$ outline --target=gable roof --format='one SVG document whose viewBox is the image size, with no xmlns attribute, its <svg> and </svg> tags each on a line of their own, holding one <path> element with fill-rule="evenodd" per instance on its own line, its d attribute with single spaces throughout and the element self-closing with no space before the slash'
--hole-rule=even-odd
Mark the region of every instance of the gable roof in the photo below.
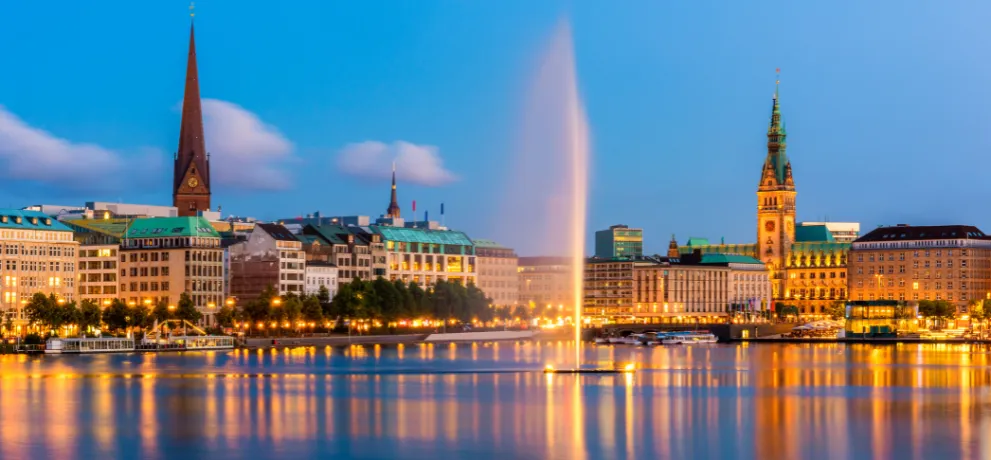
<svg viewBox="0 0 991 460">
<path fill-rule="evenodd" d="M 128 229 L 125 238 L 185 237 L 203 237 L 220 238 L 220 234 L 216 230 L 204 217 L 163 217 L 135 219 Z"/>
</svg>

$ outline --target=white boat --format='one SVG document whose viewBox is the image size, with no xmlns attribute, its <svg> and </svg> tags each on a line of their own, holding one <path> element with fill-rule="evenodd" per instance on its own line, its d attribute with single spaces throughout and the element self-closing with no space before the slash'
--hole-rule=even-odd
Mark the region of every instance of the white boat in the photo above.
<svg viewBox="0 0 991 460">
<path fill-rule="evenodd" d="M 610 344 L 610 339 L 607 337 L 597 337 L 593 340 L 595 344 Z"/>
<path fill-rule="evenodd" d="M 171 343 L 178 345 L 181 349 L 188 350 L 213 350 L 234 349 L 234 338 L 229 336 L 221 336 L 207 335 L 205 336 L 174 336 L 169 339 Z"/>
<path fill-rule="evenodd" d="M 710 333 L 695 333 L 675 335 L 667 337 L 662 340 L 662 343 L 666 345 L 679 344 L 692 344 L 711 343 L 715 343 L 718 341 L 717 337 Z"/>
<path fill-rule="evenodd" d="M 49 338 L 46 343 L 45 354 L 69 354 L 102 353 L 133 352 L 136 349 L 134 339 L 130 338 Z"/>
</svg>

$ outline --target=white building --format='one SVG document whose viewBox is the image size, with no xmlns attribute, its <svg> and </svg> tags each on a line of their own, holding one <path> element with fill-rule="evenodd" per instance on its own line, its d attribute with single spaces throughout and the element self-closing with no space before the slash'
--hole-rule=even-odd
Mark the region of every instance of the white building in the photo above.
<svg viewBox="0 0 991 460">
<path fill-rule="evenodd" d="M 309 295 L 315 295 L 319 293 L 321 287 L 326 287 L 330 294 L 331 299 L 336 294 L 338 286 L 338 271 L 336 265 L 331 263 L 312 261 L 306 264 L 305 273 L 305 279 L 304 294 Z"/>
<path fill-rule="evenodd" d="M 502 246 L 493 241 L 480 239 L 474 239 L 477 264 L 477 285 L 486 295 L 494 306 L 515 306 L 520 303 L 519 299 L 520 295 L 518 267 L 518 258 L 513 249 Z"/>
</svg>

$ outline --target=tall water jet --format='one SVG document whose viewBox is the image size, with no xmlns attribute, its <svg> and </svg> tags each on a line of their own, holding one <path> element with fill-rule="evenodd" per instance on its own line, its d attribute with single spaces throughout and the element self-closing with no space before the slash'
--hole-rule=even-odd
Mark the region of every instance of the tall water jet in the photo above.
<svg viewBox="0 0 991 460">
<path fill-rule="evenodd" d="M 502 215 L 511 217 L 499 223 L 506 225 L 501 233 L 517 236 L 519 248 L 530 253 L 567 255 L 570 261 L 573 317 L 575 329 L 575 368 L 579 368 L 581 355 L 582 297 L 588 184 L 589 136 L 585 113 L 579 93 L 570 23 L 563 19 L 556 29 L 545 51 L 539 59 L 525 105 L 522 142 L 517 151 L 517 160 L 507 193 L 509 206 Z"/>
</svg>

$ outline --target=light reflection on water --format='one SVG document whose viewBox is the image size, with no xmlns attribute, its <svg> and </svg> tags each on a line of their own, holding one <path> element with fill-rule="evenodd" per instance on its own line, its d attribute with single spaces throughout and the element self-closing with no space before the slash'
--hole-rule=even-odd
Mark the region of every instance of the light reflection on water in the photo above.
<svg viewBox="0 0 991 460">
<path fill-rule="evenodd" d="M 276 458 L 311 455 L 369 458 L 427 458 L 442 452 L 453 458 L 871 458 L 988 458 L 991 448 L 981 435 L 991 429 L 991 355 L 986 347 L 960 345 L 733 345 L 649 348 L 585 346 L 583 360 L 603 367 L 635 361 L 637 374 L 601 376 L 543 375 L 543 364 L 573 361 L 569 342 L 328 347 L 178 354 L 141 354 L 39 357 L 0 355 L 0 458 L 168 458 L 185 455 L 194 458 Z"/>
</svg>

